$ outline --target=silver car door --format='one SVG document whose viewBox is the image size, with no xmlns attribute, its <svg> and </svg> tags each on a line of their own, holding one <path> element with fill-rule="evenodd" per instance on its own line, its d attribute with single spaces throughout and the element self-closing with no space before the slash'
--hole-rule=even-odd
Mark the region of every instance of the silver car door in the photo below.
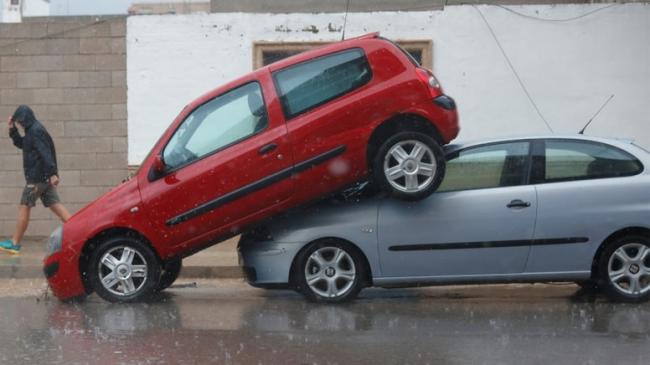
<svg viewBox="0 0 650 365">
<path fill-rule="evenodd" d="M 543 141 L 539 140 L 534 159 L 541 159 L 535 162 L 539 167 L 534 170 L 533 179 L 538 195 L 538 217 L 533 244 L 525 272 L 555 272 L 590 273 L 594 255 L 600 244 L 611 234 L 619 229 L 642 224 L 644 218 L 639 213 L 640 202 L 649 201 L 648 182 L 641 176 L 633 176 L 642 172 L 642 165 L 634 156 L 613 146 L 598 142 L 581 140 L 561 139 L 550 139 Z"/>
<path fill-rule="evenodd" d="M 523 271 L 533 235 L 537 204 L 535 189 L 527 184 L 530 158 L 528 141 L 516 141 L 471 147 L 449 157 L 445 179 L 437 192 L 427 199 L 417 202 L 405 202 L 387 198 L 380 204 L 378 220 L 378 237 L 382 276 L 387 277 L 415 276 L 420 277 L 519 273 Z"/>
</svg>

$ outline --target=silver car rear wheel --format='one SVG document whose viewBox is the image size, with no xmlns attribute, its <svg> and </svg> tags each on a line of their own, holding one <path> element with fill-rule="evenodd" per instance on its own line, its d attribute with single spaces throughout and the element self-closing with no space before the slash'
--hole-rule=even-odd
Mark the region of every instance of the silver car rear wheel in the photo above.
<svg viewBox="0 0 650 365">
<path fill-rule="evenodd" d="M 650 299 L 650 238 L 642 235 L 628 235 L 614 240 L 607 245 L 600 256 L 598 264 L 599 286 L 603 288 L 612 299 L 620 301 L 641 302 Z"/>
<path fill-rule="evenodd" d="M 610 257 L 608 265 L 608 276 L 611 283 L 616 289 L 626 294 L 634 296 L 640 296 L 650 291 L 650 248 L 643 244 L 639 243 L 627 243 L 616 249 Z"/>
</svg>

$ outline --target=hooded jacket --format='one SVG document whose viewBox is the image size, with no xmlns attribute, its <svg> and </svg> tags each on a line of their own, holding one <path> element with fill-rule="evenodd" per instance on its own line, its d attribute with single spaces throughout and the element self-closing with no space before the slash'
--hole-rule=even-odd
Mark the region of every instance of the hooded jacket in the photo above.
<svg viewBox="0 0 650 365">
<path fill-rule="evenodd" d="M 25 176 L 27 183 L 37 183 L 48 182 L 50 177 L 54 175 L 58 175 L 55 147 L 51 137 L 44 127 L 35 117 L 34 113 L 31 108 L 25 105 L 20 105 L 13 115 L 13 119 L 16 123 L 20 123 L 25 128 L 25 133 L 24 137 L 20 135 L 16 127 L 11 128 L 9 134 L 12 139 L 15 146 L 23 150 L 23 167 Z"/>
</svg>

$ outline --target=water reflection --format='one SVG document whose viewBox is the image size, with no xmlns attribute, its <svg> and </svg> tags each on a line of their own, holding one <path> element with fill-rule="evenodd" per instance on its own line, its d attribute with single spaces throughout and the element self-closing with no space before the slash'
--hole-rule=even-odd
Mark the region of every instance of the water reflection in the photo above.
<svg viewBox="0 0 650 365">
<path fill-rule="evenodd" d="M 314 362 L 365 363 L 383 359 L 385 363 L 409 363 L 440 362 L 444 363 L 495 362 L 514 363 L 513 359 L 527 360 L 530 352 L 545 348 L 559 358 L 579 362 L 590 361 L 592 355 L 603 361 L 623 352 L 633 364 L 650 338 L 650 307 L 646 305 L 614 304 L 592 293 L 577 293 L 552 298 L 544 297 L 532 287 L 525 287 L 492 296 L 472 295 L 473 291 L 373 290 L 352 304 L 335 306 L 307 303 L 301 297 L 280 292 L 256 297 L 239 297 L 227 295 L 192 296 L 190 289 L 178 295 L 166 295 L 151 303 L 120 305 L 106 303 L 94 297 L 84 303 L 72 305 L 55 302 L 32 304 L 27 309 L 15 306 L 13 316 L 30 316 L 24 310 L 45 312 L 13 328 L 20 335 L 23 346 L 12 350 L 11 346 L 0 345 L 0 353 L 8 363 L 112 363 L 310 363 Z M 3 337 L 11 336 L 12 322 L 3 318 Z"/>
</svg>

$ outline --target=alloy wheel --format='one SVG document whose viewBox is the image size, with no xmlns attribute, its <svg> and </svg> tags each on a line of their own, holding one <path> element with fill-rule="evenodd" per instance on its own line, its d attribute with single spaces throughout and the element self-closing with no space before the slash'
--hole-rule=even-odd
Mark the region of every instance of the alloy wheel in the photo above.
<svg viewBox="0 0 650 365">
<path fill-rule="evenodd" d="M 416 140 L 405 140 L 397 143 L 390 148 L 384 159 L 384 165 L 383 169 L 387 180 L 392 187 L 402 192 L 413 193 L 425 190 L 433 182 L 436 172 L 436 161 L 432 150 L 425 144 Z"/>
<path fill-rule="evenodd" d="M 644 244 L 638 243 L 627 243 L 615 250 L 610 256 L 607 268 L 608 277 L 612 285 L 619 291 L 629 295 L 640 296 L 650 291 L 650 248 Z"/>
<path fill-rule="evenodd" d="M 349 253 L 338 247 L 322 247 L 312 253 L 308 258 L 305 267 L 305 277 L 308 287 L 315 293 L 323 297 L 330 298 L 335 298 L 345 295 L 353 286 L 357 275 L 357 271 L 353 260 Z"/>
<path fill-rule="evenodd" d="M 118 296 L 129 296 L 139 291 L 145 284 L 147 280 L 148 266 L 147 262 L 141 253 L 132 247 L 124 246 L 118 246 L 109 250 L 101 257 L 98 267 L 98 273 L 101 284 L 108 292 Z"/>
</svg>

